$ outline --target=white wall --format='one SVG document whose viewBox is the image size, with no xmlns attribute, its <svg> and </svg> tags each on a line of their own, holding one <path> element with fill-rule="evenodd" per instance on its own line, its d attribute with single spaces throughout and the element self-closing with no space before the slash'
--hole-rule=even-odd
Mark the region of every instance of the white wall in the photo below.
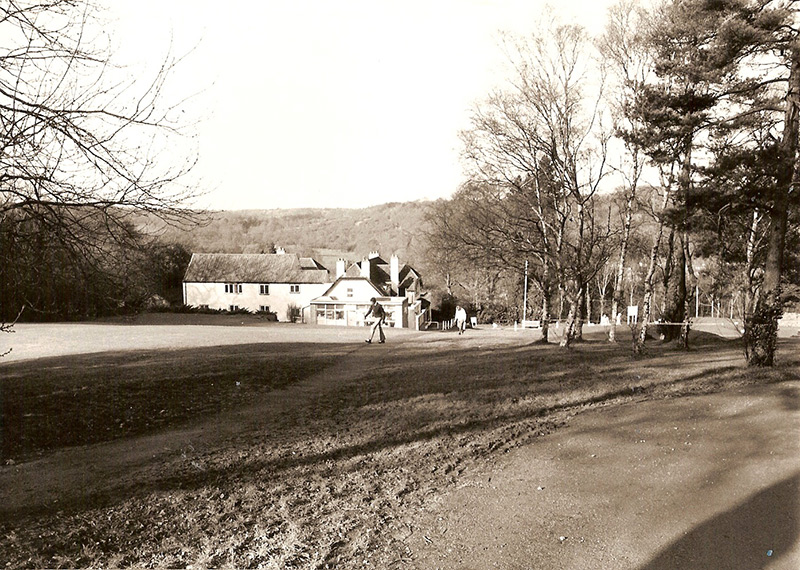
<svg viewBox="0 0 800 570">
<path fill-rule="evenodd" d="M 366 279 L 343 279 L 337 283 L 327 296 L 335 300 L 330 303 L 342 306 L 345 313 L 345 320 L 334 323 L 351 326 L 365 326 L 364 315 L 367 311 L 370 303 L 369 298 L 377 297 L 387 313 L 387 320 L 397 327 L 408 327 L 408 321 L 406 313 L 407 302 L 405 298 L 393 297 L 388 302 Z M 321 322 L 315 313 L 310 322 L 315 322 L 319 324 L 335 324 L 328 321 Z M 348 289 L 352 289 L 352 295 L 348 297 Z M 372 322 L 372 316 L 367 320 Z"/>
<path fill-rule="evenodd" d="M 348 326 L 370 326 L 374 321 L 372 315 L 365 320 L 364 316 L 370 307 L 369 303 L 359 303 L 331 302 L 317 303 L 316 310 L 312 311 L 308 322 L 318 324 Z M 408 323 L 405 298 L 393 297 L 391 302 L 384 300 L 380 301 L 386 312 L 386 321 L 388 326 L 399 327 L 407 327 Z M 342 317 L 336 318 L 336 313 L 341 313 Z M 320 315 L 324 312 L 325 316 Z"/>
<path fill-rule="evenodd" d="M 379 297 L 381 296 L 369 282 L 363 279 L 345 279 L 338 282 L 328 295 L 329 297 L 336 298 L 338 302 L 353 303 L 369 303 L 369 299 L 373 297 Z M 352 296 L 348 296 L 348 289 L 352 289 Z"/>
<path fill-rule="evenodd" d="M 316 284 L 301 283 L 299 293 L 290 293 L 290 284 L 269 284 L 269 295 L 260 295 L 260 284 L 242 283 L 242 293 L 225 293 L 225 283 L 184 283 L 184 304 L 198 307 L 204 305 L 211 309 L 220 309 L 227 310 L 232 305 L 255 312 L 259 310 L 259 306 L 268 306 L 271 312 L 276 313 L 280 321 L 288 321 L 287 312 L 290 303 L 301 308 L 308 306 L 312 299 L 320 296 L 330 287 L 330 283 Z"/>
</svg>

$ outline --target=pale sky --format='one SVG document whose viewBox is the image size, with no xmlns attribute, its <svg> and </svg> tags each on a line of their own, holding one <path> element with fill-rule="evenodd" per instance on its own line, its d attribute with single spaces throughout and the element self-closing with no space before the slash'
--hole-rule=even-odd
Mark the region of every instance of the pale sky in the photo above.
<svg viewBox="0 0 800 570">
<path fill-rule="evenodd" d="M 502 54 L 498 46 L 499 32 L 525 33 L 544 6 L 544 0 L 230 0 L 224 3 L 214 0 L 108 0 L 117 23 L 108 27 L 122 59 L 145 66 L 160 63 L 172 40 L 175 53 L 198 46 L 184 61 L 171 87 L 174 100 L 199 92 L 186 107 L 187 116 L 198 119 L 199 162 L 194 172 L 205 195 L 196 205 L 217 209 L 260 209 L 304 207 L 363 207 L 389 202 L 449 197 L 464 179 L 458 132 L 469 127 L 469 109 L 502 81 Z M 565 21 L 580 23 L 595 32 L 601 29 L 610 0 L 561 0 L 556 10 Z"/>
</svg>

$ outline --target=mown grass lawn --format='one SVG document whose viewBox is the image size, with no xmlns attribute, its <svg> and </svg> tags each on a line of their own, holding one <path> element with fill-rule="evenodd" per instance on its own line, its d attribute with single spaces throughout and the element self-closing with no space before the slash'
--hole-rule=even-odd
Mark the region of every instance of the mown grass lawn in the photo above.
<svg viewBox="0 0 800 570">
<path fill-rule="evenodd" d="M 0 551 L 10 567 L 205 567 L 296 568 L 413 567 L 413 554 L 405 541 L 413 531 L 413 515 L 462 474 L 510 448 L 533 442 L 587 407 L 719 390 L 730 386 L 798 378 L 797 341 L 784 341 L 780 366 L 770 370 L 746 369 L 739 344 L 698 334 L 689 353 L 654 344 L 646 359 L 632 360 L 627 346 L 588 341 L 569 351 L 533 343 L 499 343 L 488 333 L 464 337 L 442 334 L 381 346 L 279 344 L 76 356 L 7 364 L 2 366 L 3 459 L 2 482 L 14 482 L 15 468 L 43 461 L 57 469 L 59 455 L 90 443 L 101 473 L 107 444 L 141 446 L 145 436 L 222 422 L 229 426 L 228 436 L 214 438 L 212 430 L 193 447 L 183 446 L 166 460 L 146 465 L 124 480 L 106 480 L 94 472 L 91 489 L 74 490 L 82 481 L 65 481 L 60 502 L 24 505 L 0 507 Z"/>
<path fill-rule="evenodd" d="M 291 344 L 268 344 L 151 352 L 141 351 L 69 356 L 10 365 L 4 369 L 2 408 L 3 426 L 2 461 L 15 460 L 66 446 L 88 444 L 154 432 L 246 405 L 261 394 L 291 385 L 331 365 L 342 352 L 342 346 Z"/>
</svg>

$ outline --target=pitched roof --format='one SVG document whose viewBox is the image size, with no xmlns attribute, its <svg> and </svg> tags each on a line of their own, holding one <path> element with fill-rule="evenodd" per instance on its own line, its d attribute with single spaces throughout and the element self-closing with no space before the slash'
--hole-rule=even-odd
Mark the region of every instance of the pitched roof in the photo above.
<svg viewBox="0 0 800 570">
<path fill-rule="evenodd" d="M 388 287 L 391 283 L 391 266 L 378 256 L 370 258 L 366 258 L 360 262 L 352 264 L 345 271 L 344 276 L 354 278 L 361 277 L 362 273 L 360 265 L 367 263 L 369 267 L 369 280 L 377 287 Z M 404 264 L 399 267 L 399 280 L 398 287 L 411 290 L 416 286 L 421 285 L 421 278 L 418 272 L 408 265 Z"/>
<path fill-rule="evenodd" d="M 376 284 L 382 284 L 390 282 L 390 265 L 377 255 L 371 258 L 366 258 L 360 262 L 352 264 L 346 271 L 345 275 L 349 277 L 362 277 L 362 271 L 361 265 L 368 264 L 369 270 L 369 279 Z"/>
<path fill-rule="evenodd" d="M 370 280 L 360 276 L 353 276 L 343 275 L 335 280 L 331 286 L 323 293 L 322 297 L 327 297 L 330 299 L 336 299 L 335 297 L 331 297 L 330 293 L 335 290 L 337 286 L 341 281 L 354 280 L 362 280 L 367 282 L 375 291 L 378 295 L 382 295 L 385 293 Z"/>
<path fill-rule="evenodd" d="M 348 277 L 361 277 L 361 270 L 358 264 L 351 264 L 346 270 L 344 275 Z"/>
<path fill-rule="evenodd" d="M 390 283 L 391 279 L 390 274 L 390 269 L 388 264 L 376 264 L 371 264 L 370 271 L 370 277 L 373 282 L 380 284 L 385 284 Z"/>
<path fill-rule="evenodd" d="M 300 267 L 303 269 L 319 269 L 326 270 L 326 268 L 314 259 L 310 257 L 300 257 L 299 259 Z"/>
<path fill-rule="evenodd" d="M 306 283 L 321 284 L 330 282 L 329 271 L 311 258 L 300 259 L 297 255 L 287 254 L 239 254 L 195 253 L 191 259 L 184 278 L 185 282 L 209 282 L 272 283 Z"/>
</svg>

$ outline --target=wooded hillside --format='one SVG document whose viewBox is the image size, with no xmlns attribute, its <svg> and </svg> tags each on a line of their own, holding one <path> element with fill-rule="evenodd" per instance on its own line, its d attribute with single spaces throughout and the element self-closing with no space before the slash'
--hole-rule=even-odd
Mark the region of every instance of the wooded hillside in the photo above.
<svg viewBox="0 0 800 570">
<path fill-rule="evenodd" d="M 275 247 L 282 247 L 288 252 L 313 257 L 333 272 L 338 257 L 354 263 L 376 249 L 386 260 L 393 253 L 398 255 L 402 262 L 416 267 L 424 264 L 425 239 L 422 235 L 425 212 L 433 202 L 407 202 L 386 204 L 360 209 L 309 209 L 249 210 L 212 212 L 208 223 L 186 230 L 165 226 L 162 230 L 161 242 L 181 243 L 189 252 L 248 253 L 270 252 Z"/>
</svg>

